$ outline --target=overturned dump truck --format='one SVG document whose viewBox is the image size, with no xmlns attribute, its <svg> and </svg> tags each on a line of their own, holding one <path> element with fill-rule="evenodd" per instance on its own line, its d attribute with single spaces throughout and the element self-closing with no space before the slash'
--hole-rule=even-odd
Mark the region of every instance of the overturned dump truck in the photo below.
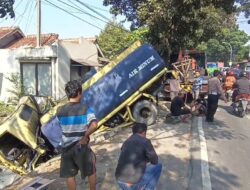
<svg viewBox="0 0 250 190">
<path fill-rule="evenodd" d="M 127 125 L 134 121 L 143 122 L 149 125 L 155 123 L 157 116 L 156 98 L 153 95 L 155 90 L 160 85 L 167 70 L 164 62 L 155 50 L 149 45 L 141 45 L 138 41 L 129 48 L 114 61 L 110 63 L 83 84 L 83 94 L 82 101 L 89 105 L 94 109 L 96 116 L 99 121 L 98 126 L 103 128 L 105 126 L 110 128 L 123 124 Z"/>
<path fill-rule="evenodd" d="M 157 113 L 156 100 L 154 95 L 155 91 L 161 84 L 167 70 L 163 61 L 156 51 L 149 45 L 141 45 L 140 42 L 137 42 L 122 53 L 113 61 L 109 63 L 83 84 L 83 93 L 82 102 L 86 103 L 93 108 L 97 116 L 99 129 L 97 132 L 115 127 L 118 125 L 129 125 L 133 122 L 143 122 L 149 125 L 156 121 Z M 20 174 L 25 174 L 36 167 L 40 163 L 45 161 L 57 154 L 52 145 L 41 132 L 44 126 L 55 118 L 57 107 L 65 102 L 65 100 L 51 109 L 46 113 L 42 115 L 34 98 L 30 97 L 25 97 L 20 103 L 15 112 L 0 125 L 0 164 Z"/>
</svg>

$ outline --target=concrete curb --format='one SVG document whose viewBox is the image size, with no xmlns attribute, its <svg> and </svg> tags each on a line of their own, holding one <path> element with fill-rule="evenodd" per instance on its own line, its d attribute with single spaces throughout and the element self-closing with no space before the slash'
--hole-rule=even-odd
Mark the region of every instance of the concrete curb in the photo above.
<svg viewBox="0 0 250 190">
<path fill-rule="evenodd" d="M 190 160 L 188 172 L 188 190 L 201 190 L 203 189 L 202 184 L 201 165 L 200 143 L 198 128 L 198 117 L 194 117 L 192 118 L 191 131 L 190 152 Z"/>
</svg>

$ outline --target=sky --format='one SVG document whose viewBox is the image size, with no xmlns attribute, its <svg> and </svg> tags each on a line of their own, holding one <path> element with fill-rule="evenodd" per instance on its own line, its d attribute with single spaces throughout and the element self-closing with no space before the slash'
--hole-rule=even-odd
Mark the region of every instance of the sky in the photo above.
<svg viewBox="0 0 250 190">
<path fill-rule="evenodd" d="M 66 38 L 73 38 L 82 36 L 87 37 L 93 37 L 99 35 L 102 29 L 104 29 L 105 24 L 114 18 L 109 12 L 109 7 L 104 7 L 101 0 L 80 0 L 93 10 L 90 10 L 86 7 L 76 2 L 76 0 L 42 0 L 42 21 L 41 29 L 43 34 L 48 33 L 54 33 L 59 34 L 59 38 L 63 39 Z M 35 34 L 37 26 L 36 23 L 36 0 L 15 0 L 15 4 L 14 7 L 16 15 L 16 19 L 0 19 L 0 27 L 6 27 L 19 26 L 25 35 L 31 34 Z M 241 30 L 243 30 L 250 35 L 250 24 L 247 24 L 247 20 L 245 18 L 241 17 L 238 22 Z M 125 18 L 121 16 L 115 18 L 119 21 L 125 20 Z M 84 20 L 76 18 L 69 14 L 69 12 L 70 13 L 80 18 Z M 129 23 L 125 23 L 125 27 L 129 29 Z M 68 13 L 67 13 L 60 9 L 58 7 L 65 9 Z M 78 10 L 69 6 L 77 6 Z M 47 3 L 49 2 L 55 4 L 53 5 Z M 85 21 L 89 22 L 91 24 L 87 24 Z M 66 3 L 61 3 L 63 1 Z M 100 14 L 96 14 L 96 12 Z M 68 5 L 64 4 L 67 3 Z M 53 6 L 56 5 L 57 7 Z"/>
</svg>

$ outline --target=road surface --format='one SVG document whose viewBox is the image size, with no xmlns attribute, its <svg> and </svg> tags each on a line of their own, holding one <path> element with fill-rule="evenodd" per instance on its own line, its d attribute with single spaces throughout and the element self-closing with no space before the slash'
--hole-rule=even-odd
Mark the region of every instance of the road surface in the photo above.
<svg viewBox="0 0 250 190">
<path fill-rule="evenodd" d="M 193 129 L 194 135 L 193 146 L 191 150 L 193 153 L 193 159 L 191 163 L 190 185 L 189 189 L 196 190 L 200 189 L 207 190 L 250 190 L 250 117 L 240 118 L 232 114 L 232 109 L 228 104 L 220 103 L 220 105 L 215 116 L 215 122 L 211 123 L 204 122 L 204 118 L 195 118 L 193 122 Z"/>
</svg>

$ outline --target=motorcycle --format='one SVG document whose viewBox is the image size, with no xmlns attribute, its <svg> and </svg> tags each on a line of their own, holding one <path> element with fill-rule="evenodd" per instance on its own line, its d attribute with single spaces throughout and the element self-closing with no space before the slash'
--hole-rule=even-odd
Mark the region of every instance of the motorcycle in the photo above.
<svg viewBox="0 0 250 190">
<path fill-rule="evenodd" d="M 234 112 L 235 113 L 241 117 L 243 118 L 246 114 L 250 113 L 250 100 L 249 95 L 240 95 L 238 96 L 240 97 L 236 98 L 236 102 L 233 104 L 233 108 Z"/>
</svg>

